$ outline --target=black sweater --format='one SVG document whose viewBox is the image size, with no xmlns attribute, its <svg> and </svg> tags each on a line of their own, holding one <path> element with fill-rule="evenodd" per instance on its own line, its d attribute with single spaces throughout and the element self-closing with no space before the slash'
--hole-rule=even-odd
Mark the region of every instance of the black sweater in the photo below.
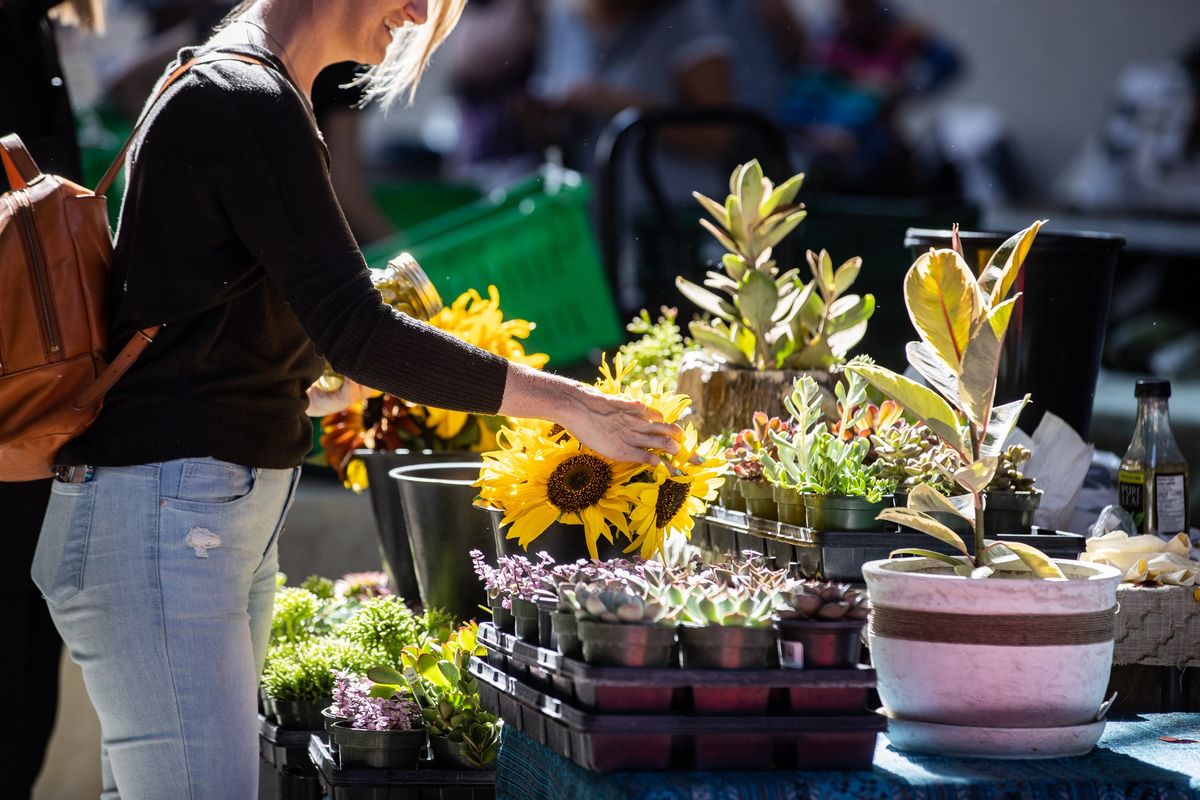
<svg viewBox="0 0 1200 800">
<path fill-rule="evenodd" d="M 112 283 L 112 353 L 142 327 L 163 322 L 158 338 L 108 394 L 100 417 L 86 433 L 60 450 L 58 463 L 118 466 L 206 456 L 254 467 L 285 468 L 298 465 L 312 444 L 305 389 L 321 374 L 323 357 L 339 372 L 359 382 L 418 403 L 471 412 L 496 413 L 505 388 L 506 362 L 384 306 L 333 194 L 325 148 L 308 107 L 281 64 L 264 49 L 238 48 L 269 62 L 268 67 L 230 60 L 196 66 L 177 81 L 153 109 L 130 155 L 129 177 L 118 229 Z M 184 50 L 184 59 L 203 51 Z"/>
</svg>

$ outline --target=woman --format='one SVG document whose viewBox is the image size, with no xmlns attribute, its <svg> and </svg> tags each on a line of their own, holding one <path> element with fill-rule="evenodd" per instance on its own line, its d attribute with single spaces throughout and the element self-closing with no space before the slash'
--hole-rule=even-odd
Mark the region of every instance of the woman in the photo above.
<svg viewBox="0 0 1200 800">
<path fill-rule="evenodd" d="M 677 452 L 678 428 L 655 421 L 642 405 L 604 396 L 588 387 L 509 364 L 382 306 L 332 192 L 326 155 L 309 106 L 308 91 L 321 68 L 344 60 L 374 65 L 366 91 L 387 101 L 415 89 L 422 68 L 460 14 L 463 0 L 255 0 L 236 9 L 230 22 L 202 48 L 180 52 L 183 60 L 220 50 L 258 58 L 262 65 L 227 59 L 195 66 L 163 95 L 133 149 L 114 260 L 113 346 L 119 347 L 142 326 L 164 323 L 157 339 L 110 393 L 95 425 L 58 454 L 64 468 L 55 484 L 33 571 L 73 658 L 79 662 L 103 727 L 104 798 L 241 800 L 256 796 L 258 771 L 254 714 L 257 676 L 268 643 L 278 537 L 312 433 L 305 413 L 320 415 L 350 401 L 361 383 L 420 403 L 460 410 L 552 419 L 592 447 L 618 460 L 656 462 L 647 449 Z M 357 382 L 335 399 L 307 389 L 321 372 L 323 358 Z"/>
</svg>

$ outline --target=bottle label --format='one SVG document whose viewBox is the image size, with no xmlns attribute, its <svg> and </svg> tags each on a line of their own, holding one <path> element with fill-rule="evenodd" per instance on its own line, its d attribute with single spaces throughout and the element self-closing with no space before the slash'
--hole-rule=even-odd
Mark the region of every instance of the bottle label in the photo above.
<svg viewBox="0 0 1200 800">
<path fill-rule="evenodd" d="M 1119 471 L 1119 505 L 1131 515 L 1140 532 L 1145 516 L 1145 476 L 1142 472 L 1123 469 Z"/>
<path fill-rule="evenodd" d="M 1185 476 L 1181 474 L 1155 475 L 1155 514 L 1157 533 L 1172 534 L 1185 530 L 1187 509 Z"/>
</svg>

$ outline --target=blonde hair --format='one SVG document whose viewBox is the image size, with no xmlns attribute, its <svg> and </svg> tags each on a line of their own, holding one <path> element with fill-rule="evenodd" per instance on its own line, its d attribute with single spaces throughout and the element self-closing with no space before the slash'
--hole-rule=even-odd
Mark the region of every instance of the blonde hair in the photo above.
<svg viewBox="0 0 1200 800">
<path fill-rule="evenodd" d="M 411 103 L 422 76 L 433 54 L 457 24 L 466 4 L 466 0 L 429 0 L 427 21 L 420 25 L 408 24 L 394 35 L 392 44 L 388 47 L 384 60 L 366 71 L 354 81 L 353 85 L 364 87 L 363 105 L 377 99 L 385 109 L 403 96 L 405 103 Z"/>
<path fill-rule="evenodd" d="M 50 9 L 49 16 L 64 25 L 75 26 L 89 32 L 100 34 L 104 32 L 105 24 L 105 18 L 103 0 L 66 0 Z"/>
</svg>

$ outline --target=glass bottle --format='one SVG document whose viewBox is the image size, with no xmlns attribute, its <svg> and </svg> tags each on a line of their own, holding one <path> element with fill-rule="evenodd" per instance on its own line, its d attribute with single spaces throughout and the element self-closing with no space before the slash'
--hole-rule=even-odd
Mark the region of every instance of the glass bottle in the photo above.
<svg viewBox="0 0 1200 800">
<path fill-rule="evenodd" d="M 1138 399 L 1138 414 L 1132 442 L 1120 465 L 1119 478 L 1119 504 L 1132 515 L 1140 533 L 1170 536 L 1188 529 L 1188 502 L 1189 470 L 1170 428 L 1168 409 L 1171 386 L 1169 381 L 1161 379 L 1142 379 L 1137 381 L 1135 394 Z"/>
</svg>

